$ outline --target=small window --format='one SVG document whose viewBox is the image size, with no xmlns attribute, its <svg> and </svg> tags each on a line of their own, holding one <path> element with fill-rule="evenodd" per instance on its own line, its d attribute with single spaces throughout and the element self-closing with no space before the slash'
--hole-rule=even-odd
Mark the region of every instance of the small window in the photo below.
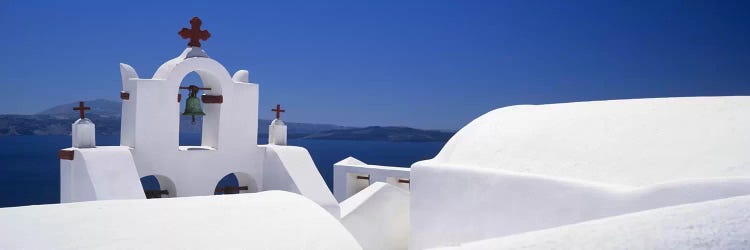
<svg viewBox="0 0 750 250">
<path fill-rule="evenodd" d="M 144 192 L 147 199 L 164 198 L 171 197 L 175 197 L 176 193 L 175 185 L 170 179 L 165 176 L 159 175 L 148 175 L 150 176 L 145 176 L 140 179 L 141 181 Z"/>
<path fill-rule="evenodd" d="M 231 173 L 225 176 L 218 182 L 214 191 L 214 195 L 232 194 L 247 193 L 257 192 L 257 188 L 254 180 L 249 174 L 236 172 L 235 173 Z"/>
</svg>

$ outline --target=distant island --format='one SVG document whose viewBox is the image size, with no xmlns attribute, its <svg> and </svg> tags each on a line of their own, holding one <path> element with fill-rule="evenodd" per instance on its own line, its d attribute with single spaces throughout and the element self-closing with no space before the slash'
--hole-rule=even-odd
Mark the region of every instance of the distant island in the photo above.
<svg viewBox="0 0 750 250">
<path fill-rule="evenodd" d="M 358 128 L 349 128 L 324 131 L 319 132 L 309 135 L 303 137 L 303 139 L 320 139 L 343 140 L 365 140 L 388 141 L 447 141 L 454 134 L 446 132 L 433 130 L 423 130 L 406 127 L 390 127 L 370 126 L 372 127 Z"/>
<path fill-rule="evenodd" d="M 324 124 L 318 124 L 287 122 L 289 139 L 352 140 L 391 141 L 410 141 L 415 142 L 438 141 L 447 141 L 455 133 L 451 131 L 427 130 L 405 127 L 373 126 L 363 128 Z M 71 123 L 77 119 L 77 114 L 71 110 L 78 103 L 69 103 L 53 107 L 32 115 L 0 115 L 0 136 L 35 135 L 70 135 Z M 97 129 L 97 134 L 104 135 L 117 135 L 120 131 L 120 124 L 121 102 L 103 99 L 96 99 L 85 103 L 92 108 L 86 115 L 95 122 Z M 189 117 L 182 117 L 180 133 L 191 134 L 201 133 L 201 123 L 199 118 L 196 125 L 190 125 Z M 258 119 L 258 130 L 259 136 L 267 136 L 270 120 Z"/>
</svg>

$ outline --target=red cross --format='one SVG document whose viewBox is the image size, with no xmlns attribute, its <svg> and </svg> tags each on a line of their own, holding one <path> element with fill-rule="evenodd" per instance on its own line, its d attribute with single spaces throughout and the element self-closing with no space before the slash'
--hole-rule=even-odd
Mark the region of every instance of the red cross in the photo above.
<svg viewBox="0 0 750 250">
<path fill-rule="evenodd" d="M 197 17 L 193 17 L 190 21 L 191 27 L 190 29 L 186 28 L 182 28 L 178 33 L 183 39 L 191 39 L 187 46 L 194 47 L 201 47 L 200 39 L 206 41 L 210 37 L 210 33 L 206 30 L 200 30 L 200 26 L 202 25 L 202 21 Z"/>
<path fill-rule="evenodd" d="M 276 119 L 280 119 L 280 114 L 281 112 L 285 112 L 286 111 L 280 108 L 280 104 L 277 104 L 275 109 L 270 110 L 276 112 Z"/>
<path fill-rule="evenodd" d="M 74 109 L 72 110 L 79 111 L 79 117 L 82 119 L 86 118 L 85 117 L 85 110 L 89 110 L 92 108 L 88 107 L 85 107 L 83 101 L 80 101 L 78 107 L 72 108 Z"/>
</svg>

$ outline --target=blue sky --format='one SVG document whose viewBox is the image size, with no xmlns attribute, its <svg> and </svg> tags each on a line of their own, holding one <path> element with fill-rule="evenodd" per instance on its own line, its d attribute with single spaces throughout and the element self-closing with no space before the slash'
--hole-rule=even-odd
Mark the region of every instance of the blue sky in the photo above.
<svg viewBox="0 0 750 250">
<path fill-rule="evenodd" d="M 5 91 L 0 97 L 0 113 L 34 113 L 60 103 L 99 98 L 117 99 L 121 87 L 118 62 L 130 64 L 144 77 L 150 77 L 159 65 L 182 51 L 188 41 L 178 38 L 177 31 L 193 16 L 200 16 L 213 37 L 203 44 L 209 55 L 224 64 L 230 72 L 248 68 L 252 81 L 260 84 L 261 118 L 273 118 L 271 108 L 280 102 L 286 110 L 285 120 L 361 126 L 370 125 L 399 125 L 423 128 L 456 129 L 487 111 L 507 105 L 653 97 L 724 95 L 750 95 L 750 7 L 746 1 L 570 1 L 234 1 L 225 4 L 214 1 L 123 1 L 108 3 L 101 1 L 56 3 L 8 0 L 0 2 L 0 23 L 3 29 L 0 45 L 0 83 Z"/>
</svg>

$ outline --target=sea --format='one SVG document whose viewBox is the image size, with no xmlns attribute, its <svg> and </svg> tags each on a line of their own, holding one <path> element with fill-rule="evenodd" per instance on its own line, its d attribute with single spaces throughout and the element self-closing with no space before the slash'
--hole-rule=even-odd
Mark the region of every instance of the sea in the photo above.
<svg viewBox="0 0 750 250">
<path fill-rule="evenodd" d="M 71 136 L 5 136 L 0 138 L 0 207 L 7 207 L 59 203 L 60 174 L 57 153 L 59 149 L 70 147 L 71 143 Z M 291 145 L 305 147 L 310 153 L 319 171 L 329 188 L 332 189 L 333 181 L 333 164 L 347 157 L 352 156 L 366 163 L 370 164 L 403 167 L 409 167 L 413 162 L 433 158 L 440 150 L 446 142 L 400 142 L 378 141 L 318 140 L 302 139 L 290 139 L 287 144 Z M 119 145 L 119 135 L 97 135 L 97 146 Z M 198 145 L 200 141 L 200 134 L 183 134 L 179 140 L 186 145 Z M 259 145 L 268 143 L 266 136 L 259 136 Z"/>
</svg>

